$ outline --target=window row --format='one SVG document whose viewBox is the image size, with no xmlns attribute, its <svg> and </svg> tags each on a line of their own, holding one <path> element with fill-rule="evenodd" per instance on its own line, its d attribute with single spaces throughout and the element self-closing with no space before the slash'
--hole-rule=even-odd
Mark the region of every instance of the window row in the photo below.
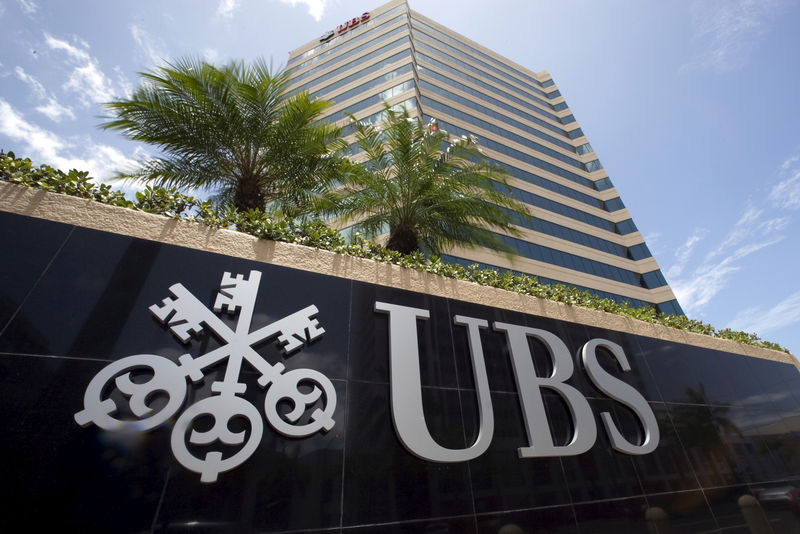
<svg viewBox="0 0 800 534">
<path fill-rule="evenodd" d="M 624 296 L 583 286 L 575 285 L 549 278 L 530 274 L 485 263 L 472 261 L 467 259 L 449 255 L 443 255 L 440 257 L 444 262 L 451 263 L 460 264 L 464 266 L 477 265 L 482 269 L 492 269 L 502 273 L 509 272 L 519 275 L 535 276 L 540 283 L 550 285 L 561 285 L 574 287 L 580 291 L 586 291 L 599 297 L 612 300 L 620 304 L 626 302 L 634 308 L 653 306 L 653 304 L 642 300 Z"/>
<path fill-rule="evenodd" d="M 584 136 L 583 131 L 579 128 L 567 132 L 567 136 L 571 139 L 575 139 Z"/>
<path fill-rule="evenodd" d="M 634 286 L 650 289 L 666 285 L 666 280 L 659 284 L 659 276 L 662 281 L 664 276 L 657 270 L 649 273 L 641 274 L 601 262 L 547 247 L 505 235 L 496 234 L 501 240 L 511 247 L 520 255 L 535 260 L 608 279 Z"/>
<path fill-rule="evenodd" d="M 479 112 L 493 117 L 503 122 L 525 131 L 536 137 L 543 139 L 573 153 L 577 151 L 574 146 L 564 141 L 539 130 L 480 104 L 460 96 L 445 88 L 436 86 L 431 89 L 443 95 L 452 100 L 470 107 Z M 526 118 L 540 120 L 533 117 L 528 116 L 522 111 L 514 108 L 497 100 L 471 89 L 467 86 L 446 77 L 430 69 L 420 66 L 417 71 L 435 79 L 443 85 L 453 87 L 465 92 L 472 94 L 484 102 L 488 102 L 504 108 L 511 108 L 516 115 Z M 429 83 L 421 80 L 421 84 Z"/>
<path fill-rule="evenodd" d="M 310 77 L 316 79 L 322 76 L 329 77 L 333 77 L 353 68 L 357 65 L 368 61 L 372 58 L 376 57 L 390 49 L 398 47 L 402 44 L 409 44 L 409 39 L 406 35 L 373 51 L 355 60 L 352 59 L 352 55 L 355 51 L 335 59 L 330 63 L 326 63 L 298 75 L 292 75 L 292 84 L 306 79 Z M 368 42 L 357 48 L 362 49 L 368 48 L 396 36 L 399 33 L 404 33 L 404 28 L 399 28 L 400 31 L 395 30 L 386 35 L 382 36 L 375 42 Z M 344 64 L 333 70 L 322 74 L 321 71 L 329 67 L 340 63 Z M 306 88 L 309 84 L 304 85 Z"/>
<path fill-rule="evenodd" d="M 412 72 L 412 65 L 409 63 L 403 66 L 346 91 L 332 98 L 337 103 L 343 102 L 360 94 L 364 93 L 377 86 L 385 83 L 391 80 L 408 75 Z M 391 94 L 384 99 L 388 99 L 395 94 Z"/>
<path fill-rule="evenodd" d="M 450 83 L 455 82 L 459 84 L 459 89 L 499 106 L 562 136 L 569 137 L 564 129 L 531 115 L 528 111 L 534 112 L 549 117 L 548 113 L 517 98 L 501 90 L 447 64 L 431 56 L 419 52 L 420 47 L 416 46 L 416 57 L 431 65 L 435 66 L 455 76 L 455 78 L 446 78 Z M 463 79 L 488 91 L 492 91 L 517 103 L 518 107 L 505 103 L 491 96 L 491 93 L 483 92 L 473 89 L 457 80 Z M 417 62 L 418 68 L 428 73 L 439 75 L 421 65 Z"/>
<path fill-rule="evenodd" d="M 374 39 L 375 35 L 387 29 L 392 25 L 401 21 L 407 21 L 406 15 L 401 15 L 378 26 L 369 32 L 361 32 L 347 42 L 347 46 L 353 45 L 361 41 L 367 37 Z M 293 70 L 299 70 L 305 67 L 316 63 L 332 54 L 340 52 L 343 48 L 332 48 L 304 62 L 291 67 Z M 407 30 L 407 24 L 394 29 L 393 32 Z M 346 52 L 351 55 L 364 47 L 358 47 Z M 371 20 L 364 24 L 368 24 L 375 21 Z"/>
<path fill-rule="evenodd" d="M 337 36 L 289 60 L 286 67 L 290 67 L 294 63 L 310 56 L 319 51 L 330 47 L 338 43 L 347 38 L 354 37 L 353 42 L 355 42 L 356 38 L 360 40 L 366 32 L 357 32 L 356 34 L 349 32 L 345 34 Z M 379 22 L 393 15 L 405 10 L 405 6 L 400 6 L 376 16 L 368 21 L 359 25 L 359 29 L 365 29 L 375 25 Z"/>
<path fill-rule="evenodd" d="M 430 45 L 427 40 L 432 38 L 425 36 L 420 36 L 419 33 L 412 30 L 413 41 L 415 49 L 424 49 L 436 54 L 441 54 L 447 56 L 444 60 L 466 70 L 472 74 L 491 81 L 496 84 L 505 88 L 505 93 L 516 94 L 515 99 L 521 102 L 525 102 L 522 98 L 534 101 L 547 108 L 552 109 L 550 103 L 546 101 L 526 93 L 503 80 L 489 74 L 484 71 L 457 58 L 453 54 L 458 55 L 458 51 L 452 50 L 452 47 L 441 44 L 441 46 L 449 50 L 450 53 L 439 50 Z M 542 110 L 542 114 L 558 121 L 558 117 L 552 113 Z"/>
<path fill-rule="evenodd" d="M 347 117 L 350 113 L 354 115 L 358 112 L 372 105 L 380 103 L 414 88 L 414 83 L 413 78 L 406 81 L 383 91 L 377 94 L 372 95 L 326 117 L 323 119 L 332 123 Z"/>
<path fill-rule="evenodd" d="M 321 87 L 310 93 L 311 98 L 317 97 L 334 92 L 337 89 L 353 82 L 367 77 L 371 74 L 389 65 L 399 61 L 405 58 L 409 61 L 408 65 L 411 65 L 410 61 L 411 57 L 409 50 L 404 50 L 369 66 L 332 83 Z M 304 90 L 310 85 L 319 83 L 315 80 L 295 89 L 297 92 Z"/>
<path fill-rule="evenodd" d="M 487 158 L 490 163 L 503 169 L 511 176 L 546 189 L 579 201 L 590 206 L 605 210 L 605 203 L 599 199 L 548 179 L 491 158 Z"/>
<path fill-rule="evenodd" d="M 518 188 L 511 187 L 510 195 L 520 201 L 525 203 L 590 225 L 622 235 L 625 234 L 618 230 L 618 225 L 612 222 L 602 218 L 585 212 L 576 208 L 571 207 Z"/>
<path fill-rule="evenodd" d="M 555 237 L 627 259 L 638 260 L 650 256 L 649 250 L 643 243 L 629 248 L 619 244 L 570 228 L 542 219 L 534 217 L 527 221 L 512 212 L 508 212 L 515 224 Z"/>
<path fill-rule="evenodd" d="M 534 141 L 527 137 L 512 132 L 494 123 L 479 118 L 473 115 L 437 101 L 434 107 L 443 112 L 490 132 L 516 143 L 527 147 L 535 151 L 549 156 L 581 170 L 585 170 L 584 164 L 576 159 Z M 437 94 L 456 101 L 466 107 L 482 113 L 481 107 L 501 120 L 503 116 L 463 98 L 453 94 L 447 90 L 420 79 L 420 87 Z M 518 125 L 527 129 L 534 130 L 519 123 L 513 125 Z M 512 122 L 508 118 L 506 122 Z"/>
<path fill-rule="evenodd" d="M 359 123 L 375 125 L 385 120 L 387 115 L 385 109 L 368 116 L 358 119 Z M 390 107 L 390 110 L 397 112 L 405 109 L 410 112 L 416 108 L 416 98 L 413 97 Z M 355 141 L 348 146 L 348 155 L 353 156 L 363 151 Z M 342 131 L 342 136 L 345 137 L 355 132 L 355 126 L 351 123 L 345 125 Z"/>
<path fill-rule="evenodd" d="M 609 177 L 605 177 L 596 181 L 595 182 L 595 189 L 599 191 L 603 191 L 609 189 L 613 187 L 613 185 Z"/>
<path fill-rule="evenodd" d="M 490 139 L 481 139 L 481 144 L 486 147 L 557 175 L 583 186 L 594 189 L 594 182 L 582 176 L 530 155 L 497 142 Z M 427 108 L 444 112 L 446 107 L 435 101 L 426 97 L 421 97 L 421 104 L 428 114 Z M 440 125 L 451 133 L 459 136 L 464 135 L 471 135 L 479 137 L 472 132 L 451 124 L 445 124 L 440 121 Z M 459 118 L 468 122 L 473 122 L 477 119 L 466 114 L 459 112 Z"/>
<path fill-rule="evenodd" d="M 441 41 L 445 41 L 455 46 L 456 50 L 460 48 L 466 49 L 478 56 L 489 61 L 487 62 L 458 50 L 458 53 L 471 61 L 476 62 L 495 73 L 501 76 L 506 77 L 510 75 L 515 78 L 515 82 L 521 84 L 527 89 L 543 96 L 548 96 L 545 92 L 538 88 L 541 84 L 536 80 L 518 71 L 513 71 L 509 67 L 505 67 L 506 71 L 495 66 L 496 60 L 461 41 L 447 35 L 415 19 L 412 19 L 412 28 L 421 28 Z M 524 80 L 530 80 L 534 83 L 532 84 Z"/>
</svg>

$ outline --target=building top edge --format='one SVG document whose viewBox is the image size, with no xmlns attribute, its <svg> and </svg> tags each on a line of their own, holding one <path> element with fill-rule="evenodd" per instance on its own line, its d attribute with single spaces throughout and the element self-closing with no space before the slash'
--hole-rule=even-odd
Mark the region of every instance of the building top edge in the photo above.
<svg viewBox="0 0 800 534">
<path fill-rule="evenodd" d="M 385 12 L 402 5 L 406 6 L 407 13 L 409 10 L 406 0 L 392 0 L 373 9 L 367 11 L 372 18 L 379 16 Z M 291 62 L 296 57 L 322 44 L 321 37 L 317 37 L 294 49 L 289 52 L 287 61 Z M 362 12 L 357 13 L 353 12 L 352 16 L 362 15 Z M 329 31 L 335 31 L 336 27 L 331 27 Z"/>
<path fill-rule="evenodd" d="M 411 17 L 418 19 L 422 22 L 431 26 L 462 41 L 466 44 L 490 56 L 500 62 L 506 64 L 509 68 L 521 71 L 535 78 L 541 82 L 551 78 L 549 71 L 545 70 L 537 71 L 532 70 L 484 46 L 430 18 L 414 10 L 409 10 Z"/>
</svg>

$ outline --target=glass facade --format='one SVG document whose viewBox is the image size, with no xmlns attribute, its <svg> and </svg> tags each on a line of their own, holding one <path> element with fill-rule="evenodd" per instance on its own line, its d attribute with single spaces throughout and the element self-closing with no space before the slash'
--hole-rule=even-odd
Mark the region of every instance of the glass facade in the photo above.
<svg viewBox="0 0 800 534">
<path fill-rule="evenodd" d="M 533 219 L 518 222 L 520 227 L 557 239 L 546 244 L 507 236 L 501 237 L 519 256 L 574 272 L 573 280 L 548 269 L 529 273 L 544 279 L 558 279 L 640 305 L 651 305 L 679 313 L 683 313 L 618 194 L 551 76 L 537 75 L 407 9 L 406 4 L 390 3 L 370 13 L 370 21 L 322 43 L 313 43 L 290 54 L 288 64 L 294 73 L 292 91 L 310 90 L 311 96 L 333 101 L 333 106 L 323 119 L 343 125 L 353 157 L 361 152 L 353 142 L 349 116 L 376 124 L 382 118 L 381 102 L 397 107 L 402 106 L 424 121 L 436 119 L 440 128 L 455 137 L 475 135 L 491 164 L 508 172 L 511 188 L 498 187 L 529 207 Z M 451 256 L 486 262 L 486 256 L 472 257 L 470 250 L 459 250 Z M 512 259 L 488 262 L 504 269 L 519 270 Z M 621 282 L 636 289 L 629 293 L 608 281 Z M 642 297 L 642 291 L 658 290 L 650 299 Z M 586 274 L 596 281 L 589 283 Z"/>
</svg>

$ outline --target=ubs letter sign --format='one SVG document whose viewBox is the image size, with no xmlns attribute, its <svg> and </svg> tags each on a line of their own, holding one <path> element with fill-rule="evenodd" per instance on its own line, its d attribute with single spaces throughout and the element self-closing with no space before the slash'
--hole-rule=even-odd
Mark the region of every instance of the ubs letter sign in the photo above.
<svg viewBox="0 0 800 534">
<path fill-rule="evenodd" d="M 493 329 L 506 334 L 529 444 L 517 450 L 521 458 L 577 455 L 587 451 L 594 445 L 597 435 L 597 427 L 588 401 L 578 390 L 566 383 L 575 370 L 568 347 L 556 335 L 544 330 L 495 321 Z M 448 449 L 435 442 L 428 429 L 423 411 L 416 320 L 430 318 L 427 310 L 380 302 L 375 302 L 375 311 L 389 314 L 391 393 L 392 416 L 396 433 L 407 450 L 422 459 L 438 462 L 459 462 L 474 459 L 487 450 L 494 432 L 494 417 L 479 329 L 488 329 L 488 322 L 482 319 L 457 315 L 453 319 L 455 325 L 466 327 L 479 407 L 479 432 L 474 444 L 464 449 Z M 648 403 L 637 390 L 604 370 L 597 358 L 597 347 L 604 347 L 612 354 L 624 372 L 631 369 L 624 351 L 619 345 L 605 339 L 592 339 L 580 349 L 582 363 L 592 383 L 605 394 L 630 408 L 637 416 L 644 430 L 644 438 L 641 444 L 631 443 L 622 435 L 608 412 L 600 413 L 602 422 L 614 450 L 633 455 L 642 455 L 654 451 L 659 441 L 659 431 L 656 418 Z M 542 387 L 552 390 L 564 398 L 574 424 L 573 436 L 567 445 L 555 446 L 550 430 L 541 392 Z M 548 377 L 536 376 L 527 337 L 537 338 L 546 346 L 553 363 L 553 373 Z"/>
<path fill-rule="evenodd" d="M 76 422 L 84 427 L 92 423 L 105 430 L 138 432 L 149 430 L 165 422 L 181 409 L 187 397 L 187 381 L 198 382 L 204 378 L 204 370 L 223 361 L 227 362 L 223 380 L 211 383 L 212 395 L 191 405 L 178 417 L 171 434 L 171 448 L 176 459 L 185 467 L 200 474 L 202 482 L 215 482 L 219 474 L 237 467 L 254 453 L 262 439 L 263 425 L 258 409 L 241 396 L 248 386 L 239 380 L 242 366 L 245 361 L 259 372 L 258 385 L 267 389 L 264 404 L 265 418 L 275 431 L 289 437 L 300 438 L 331 429 L 335 423 L 332 417 L 336 403 L 335 389 L 327 377 L 311 368 L 286 371 L 282 363 L 270 364 L 253 349 L 253 345 L 274 338 L 287 357 L 324 334 L 315 317 L 319 310 L 312 305 L 253 331 L 251 324 L 261 276 L 259 271 L 251 271 L 248 278 L 224 273 L 212 312 L 179 282 L 169 288 L 173 296 L 148 308 L 157 320 L 165 324 L 181 342 L 188 343 L 192 335 L 208 329 L 224 342 L 222 346 L 196 358 L 186 354 L 180 357 L 178 364 L 158 355 L 142 354 L 129 356 L 109 364 L 91 380 L 84 397 L 84 409 L 74 415 Z M 122 420 L 114 417 L 120 407 L 107 393 L 113 386 L 127 398 L 129 410 L 138 420 Z M 231 420 L 240 417 L 247 419 L 251 432 L 232 432 L 228 425 Z M 214 422 L 210 429 L 202 431 L 191 428 L 195 419 L 211 416 Z M 235 328 L 231 330 L 215 313 L 224 312 L 239 316 Z M 324 408 L 315 408 L 305 422 L 300 423 L 302 415 L 324 395 Z M 225 458 L 222 451 L 212 449 L 216 443 L 239 450 L 234 454 Z M 166 402 L 158 411 L 150 406 L 152 396 L 168 397 Z M 211 448 L 202 458 L 194 455 L 186 444 L 187 433 L 192 449 Z M 151 378 L 144 382 L 135 380 L 132 372 L 145 369 Z M 288 401 L 293 409 L 287 413 L 279 414 L 277 404 Z M 311 383 L 311 391 L 300 390 L 300 383 Z"/>
</svg>

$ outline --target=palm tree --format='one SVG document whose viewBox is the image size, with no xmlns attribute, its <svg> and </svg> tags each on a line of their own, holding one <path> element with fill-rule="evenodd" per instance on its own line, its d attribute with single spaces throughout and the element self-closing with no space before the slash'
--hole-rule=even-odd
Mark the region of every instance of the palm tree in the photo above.
<svg viewBox="0 0 800 534">
<path fill-rule="evenodd" d="M 156 145 L 163 156 L 143 162 L 140 168 L 121 177 L 168 187 L 209 189 L 219 205 L 232 206 L 240 211 L 269 209 L 292 217 L 307 207 L 309 198 L 316 196 L 337 173 L 344 147 L 340 139 L 340 130 L 317 121 L 330 102 L 310 99 L 305 92 L 287 98 L 288 73 L 283 70 L 274 71 L 260 59 L 248 66 L 238 60 L 218 68 L 200 60 L 184 59 L 141 75 L 144 81 L 129 98 L 105 104 L 114 116 L 101 127 L 120 131 L 130 139 Z"/>
<path fill-rule="evenodd" d="M 327 195 L 323 202 L 328 213 L 340 216 L 342 224 L 357 219 L 354 229 L 372 238 L 389 230 L 387 248 L 407 254 L 424 248 L 437 254 L 453 246 L 485 246 L 510 252 L 511 248 L 497 236 L 496 231 L 520 235 L 513 222 L 530 217 L 523 205 L 504 193 L 507 188 L 504 172 L 487 164 L 474 138 L 463 138 L 450 142 L 447 133 L 439 130 L 434 122 L 426 126 L 417 119 L 410 118 L 407 110 L 396 111 L 385 105 L 385 120 L 377 126 L 358 122 L 352 117 L 358 145 L 366 157 L 361 164 L 351 166 L 342 178 L 343 186 Z"/>
</svg>

